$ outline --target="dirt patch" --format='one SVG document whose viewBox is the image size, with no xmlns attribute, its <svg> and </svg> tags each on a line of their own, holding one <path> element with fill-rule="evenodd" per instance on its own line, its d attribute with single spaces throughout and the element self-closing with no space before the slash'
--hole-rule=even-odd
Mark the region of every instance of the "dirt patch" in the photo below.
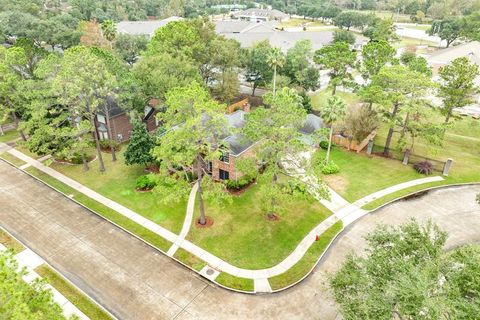
<svg viewBox="0 0 480 320">
<path fill-rule="evenodd" d="M 80 165 L 84 164 L 81 162 L 80 163 L 74 162 L 70 161 L 72 160 L 62 159 L 53 159 L 54 162 L 62 164 L 71 165 Z M 87 163 L 89 163 L 94 161 L 98 158 L 97 157 L 96 155 L 94 155 L 87 157 Z"/>
<path fill-rule="evenodd" d="M 196 227 L 199 228 L 207 228 L 212 226 L 214 222 L 213 218 L 209 216 L 206 216 L 206 223 L 203 225 L 199 223 L 199 219 L 196 219 L 195 224 Z"/>
<path fill-rule="evenodd" d="M 344 177 L 336 175 L 327 175 L 323 177 L 323 178 L 328 185 L 333 189 L 340 193 L 344 192 L 347 188 L 349 184 L 349 183 Z"/>
<path fill-rule="evenodd" d="M 106 153 L 110 153 L 111 155 L 111 149 L 112 148 L 108 147 L 105 148 L 102 147 L 100 148 L 102 152 Z M 115 147 L 115 152 L 119 152 L 121 149 L 121 145 L 119 145 Z"/>
<path fill-rule="evenodd" d="M 159 167 L 156 165 L 151 165 L 147 166 L 144 170 L 145 172 L 150 173 L 159 173 Z"/>
<path fill-rule="evenodd" d="M 280 218 L 277 214 L 273 213 L 270 213 L 266 215 L 266 219 L 269 221 L 276 221 L 280 220 Z"/>
<path fill-rule="evenodd" d="M 151 189 L 135 189 L 136 192 L 141 193 L 147 193 L 152 191 L 153 189 L 153 188 Z"/>
</svg>

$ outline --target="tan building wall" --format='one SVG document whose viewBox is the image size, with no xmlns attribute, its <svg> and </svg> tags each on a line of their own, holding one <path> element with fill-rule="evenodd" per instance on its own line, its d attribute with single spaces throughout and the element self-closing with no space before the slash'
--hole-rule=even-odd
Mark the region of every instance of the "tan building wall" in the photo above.
<svg viewBox="0 0 480 320">
<path fill-rule="evenodd" d="M 237 156 L 230 155 L 228 163 L 224 162 L 220 160 L 214 160 L 212 163 L 212 178 L 215 180 L 220 180 L 219 169 L 229 172 L 229 180 L 238 180 L 243 174 L 236 170 L 235 162 L 239 159 L 243 159 L 256 156 L 252 147 L 251 147 L 245 151 L 237 157 Z"/>
</svg>

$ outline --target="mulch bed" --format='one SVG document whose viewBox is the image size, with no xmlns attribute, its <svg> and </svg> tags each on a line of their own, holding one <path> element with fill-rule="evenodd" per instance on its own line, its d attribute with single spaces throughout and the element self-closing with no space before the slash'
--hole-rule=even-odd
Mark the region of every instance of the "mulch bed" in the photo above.
<svg viewBox="0 0 480 320">
<path fill-rule="evenodd" d="M 270 213 L 271 214 L 267 214 L 266 216 L 266 219 L 269 221 L 276 221 L 280 220 L 280 217 L 278 215 Z"/>
<path fill-rule="evenodd" d="M 151 189 L 135 189 L 136 192 L 143 193 L 147 193 L 152 191 L 153 189 L 153 188 Z"/>
<path fill-rule="evenodd" d="M 203 225 L 199 223 L 199 219 L 196 219 L 195 222 L 195 227 L 200 228 L 207 228 L 212 226 L 214 222 L 213 218 L 208 216 L 206 216 L 206 223 Z"/>
<path fill-rule="evenodd" d="M 145 172 L 152 173 L 159 173 L 159 167 L 156 165 L 151 165 L 147 166 L 144 170 Z"/>
<path fill-rule="evenodd" d="M 53 159 L 54 162 L 62 164 L 71 165 L 80 165 L 84 164 L 82 162 L 78 163 L 75 163 L 70 160 L 64 159 Z M 88 164 L 89 163 L 96 160 L 97 158 L 96 154 L 86 158 Z"/>
<path fill-rule="evenodd" d="M 111 153 L 111 149 L 110 147 L 104 148 L 100 147 L 102 148 L 100 148 L 102 152 L 107 153 Z M 115 152 L 119 152 L 121 149 L 121 145 L 119 145 L 115 148 Z"/>
<path fill-rule="evenodd" d="M 254 179 L 253 181 L 246 185 L 240 189 L 226 189 L 228 193 L 235 196 L 239 196 L 249 189 L 256 181 Z"/>
</svg>

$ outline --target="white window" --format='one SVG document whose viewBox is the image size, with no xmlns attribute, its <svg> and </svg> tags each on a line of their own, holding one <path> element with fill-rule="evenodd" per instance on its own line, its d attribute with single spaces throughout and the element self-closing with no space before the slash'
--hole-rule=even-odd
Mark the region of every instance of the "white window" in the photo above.
<svg viewBox="0 0 480 320">
<path fill-rule="evenodd" d="M 144 111 L 144 117 L 147 117 L 152 109 L 153 108 L 149 106 L 145 106 Z"/>
<path fill-rule="evenodd" d="M 106 120 L 105 116 L 98 114 L 97 115 L 97 119 L 99 123 L 101 123 L 106 124 Z"/>
</svg>

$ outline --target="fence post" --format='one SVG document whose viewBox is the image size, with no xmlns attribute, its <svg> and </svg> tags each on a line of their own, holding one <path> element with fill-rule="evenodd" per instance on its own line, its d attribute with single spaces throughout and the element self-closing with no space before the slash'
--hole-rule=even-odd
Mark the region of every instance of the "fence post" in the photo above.
<svg viewBox="0 0 480 320">
<path fill-rule="evenodd" d="M 373 144 L 373 139 L 370 139 L 367 146 L 367 154 L 370 155 L 371 155 L 372 151 L 373 151 L 373 147 L 374 143 Z"/>
<path fill-rule="evenodd" d="M 408 165 L 410 153 L 410 150 L 408 149 L 406 149 L 404 153 L 404 155 L 402 163 L 404 165 Z"/>
<path fill-rule="evenodd" d="M 443 170 L 443 173 L 441 173 L 445 176 L 448 176 L 450 170 L 453 162 L 453 159 L 450 158 L 449 157 L 445 163 Z"/>
</svg>

